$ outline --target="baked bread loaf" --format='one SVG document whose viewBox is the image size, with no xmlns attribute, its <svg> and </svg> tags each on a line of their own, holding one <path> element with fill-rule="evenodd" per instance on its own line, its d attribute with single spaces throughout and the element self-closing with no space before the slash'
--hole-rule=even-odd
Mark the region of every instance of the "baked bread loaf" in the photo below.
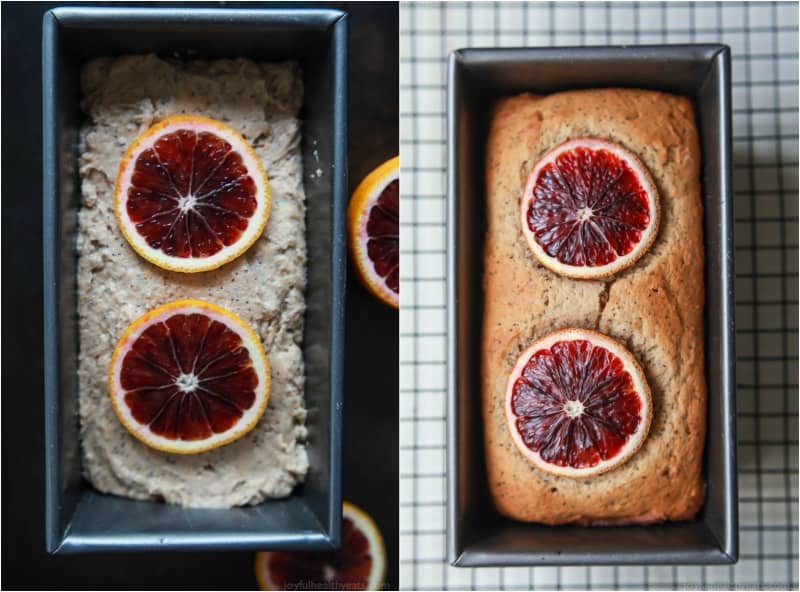
<svg viewBox="0 0 800 592">
<path fill-rule="evenodd" d="M 513 519 L 550 524 L 603 524 L 642 523 L 692 519 L 703 505 L 705 490 L 701 467 L 706 421 L 706 388 L 704 374 L 703 306 L 704 302 L 702 212 L 700 189 L 700 149 L 692 104 L 687 98 L 651 91 L 620 89 L 568 91 L 546 96 L 526 94 L 501 100 L 494 106 L 487 147 L 487 232 L 485 247 L 482 389 L 485 446 L 489 488 L 497 511 Z M 624 343 L 641 362 L 651 388 L 654 408 L 651 429 L 641 449 L 623 465 L 597 477 L 579 480 L 547 474 L 528 463 L 513 444 L 504 413 L 506 381 L 519 355 L 536 338 L 565 327 L 593 328 Z M 530 250 L 520 227 L 519 205 L 527 177 L 540 155 L 568 139 L 590 136 L 609 140 L 635 153 L 648 168 L 660 193 L 661 225 L 654 243 L 638 262 L 613 277 L 600 281 L 567 279 L 541 266 Z"/>
</svg>

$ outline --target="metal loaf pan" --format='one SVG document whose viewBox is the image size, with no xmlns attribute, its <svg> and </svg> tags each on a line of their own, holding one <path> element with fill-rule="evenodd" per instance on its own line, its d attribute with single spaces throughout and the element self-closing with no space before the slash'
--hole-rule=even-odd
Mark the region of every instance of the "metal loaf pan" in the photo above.
<svg viewBox="0 0 800 592">
<path fill-rule="evenodd" d="M 455 566 L 502 566 L 580 564 L 621 564 L 734 563 L 738 556 L 734 356 L 734 287 L 731 182 L 730 50 L 722 45 L 664 46 L 509 49 L 463 49 L 450 54 L 448 96 L 448 409 L 448 559 Z M 526 91 L 547 94 L 573 88 L 632 87 L 653 89 L 689 96 L 695 104 L 701 139 L 705 254 L 705 339 L 708 418 L 704 465 L 708 501 L 695 521 L 640 527 L 557 527 L 520 523 L 501 517 L 492 506 L 486 481 L 480 406 L 480 352 L 483 297 L 481 288 L 485 226 L 485 146 L 491 105 L 497 98 Z"/>
<path fill-rule="evenodd" d="M 295 10 L 201 9 L 57 8 L 46 13 L 43 20 L 44 326 L 46 477 L 46 547 L 50 553 L 182 549 L 324 549 L 339 545 L 341 524 L 341 445 L 344 336 L 346 161 L 346 112 L 347 16 L 342 11 L 323 9 Z M 286 499 L 235 509 L 188 509 L 156 502 L 143 502 L 97 493 L 82 477 L 77 405 L 76 216 L 80 201 L 77 136 L 81 120 L 79 80 L 80 67 L 92 57 L 149 52 L 172 56 L 211 58 L 244 56 L 257 60 L 298 60 L 302 66 L 305 88 L 303 112 L 303 157 L 305 171 L 323 170 L 323 175 L 304 176 L 307 199 L 308 279 L 304 351 L 307 375 L 305 397 L 308 410 L 310 472 L 305 483 Z"/>
</svg>

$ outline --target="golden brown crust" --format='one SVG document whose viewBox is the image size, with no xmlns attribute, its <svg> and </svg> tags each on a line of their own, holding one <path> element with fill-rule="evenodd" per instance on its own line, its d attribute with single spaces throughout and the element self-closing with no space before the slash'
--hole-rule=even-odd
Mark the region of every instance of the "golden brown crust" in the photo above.
<svg viewBox="0 0 800 592">
<path fill-rule="evenodd" d="M 691 519 L 705 501 L 702 462 L 706 420 L 703 336 L 703 269 L 702 208 L 700 194 L 700 147 L 690 100 L 654 91 L 607 89 L 565 92 L 542 97 L 526 94 L 502 100 L 495 105 L 487 146 L 487 233 L 485 250 L 482 382 L 485 445 L 489 486 L 497 511 L 514 519 L 552 524 L 643 522 Z M 504 400 L 506 380 L 518 356 L 533 340 L 551 331 L 572 326 L 596 329 L 622 342 L 636 355 L 643 366 L 652 391 L 654 413 L 650 433 L 640 451 L 621 467 L 592 479 L 578 480 L 550 475 L 530 465 L 516 449 L 505 423 Z M 598 282 L 564 278 L 541 266 L 532 254 L 519 227 L 518 206 L 526 178 L 538 157 L 557 144 L 575 137 L 597 137 L 615 142 L 637 154 L 652 174 L 661 196 L 661 228 L 652 247 L 636 264 L 612 278 Z"/>
</svg>

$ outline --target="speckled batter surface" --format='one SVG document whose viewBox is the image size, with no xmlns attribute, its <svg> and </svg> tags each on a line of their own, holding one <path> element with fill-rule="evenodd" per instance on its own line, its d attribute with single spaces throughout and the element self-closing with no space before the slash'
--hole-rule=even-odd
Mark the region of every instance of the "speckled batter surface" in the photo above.
<svg viewBox="0 0 800 592">
<path fill-rule="evenodd" d="M 169 61 L 151 55 L 92 60 L 82 70 L 83 109 L 88 117 L 80 132 L 82 206 L 79 213 L 79 398 L 84 475 L 99 491 L 139 499 L 155 499 L 188 506 L 225 507 L 251 504 L 288 495 L 307 473 L 305 411 L 303 403 L 304 370 L 302 352 L 306 255 L 305 238 L 305 205 L 300 148 L 301 130 L 297 116 L 302 102 L 302 80 L 296 63 L 256 63 L 243 59 L 211 61 Z M 181 298 L 201 298 L 231 310 L 249 323 L 264 342 L 272 367 L 272 389 L 267 411 L 253 431 L 239 440 L 215 450 L 191 456 L 174 455 L 153 450 L 136 440 L 117 420 L 107 392 L 107 372 L 114 346 L 126 327 L 139 316 L 160 305 Z M 180 113 L 200 114 L 226 122 L 251 142 L 266 168 L 272 190 L 272 209 L 265 232 L 243 256 L 215 271 L 190 275 L 162 270 L 144 260 L 131 249 L 117 227 L 113 207 L 113 190 L 119 162 L 127 146 L 151 125 L 164 117 Z"/>
</svg>

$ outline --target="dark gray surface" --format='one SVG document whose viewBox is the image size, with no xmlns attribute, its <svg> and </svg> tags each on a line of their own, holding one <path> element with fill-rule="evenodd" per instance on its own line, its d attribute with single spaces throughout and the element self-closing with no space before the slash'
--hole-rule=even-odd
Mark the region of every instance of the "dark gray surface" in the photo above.
<svg viewBox="0 0 800 592">
<path fill-rule="evenodd" d="M 3 151 L 2 209 L 3 347 L 3 412 L 3 460 L 2 585 L 4 589 L 255 589 L 252 552 L 199 551 L 160 553 L 70 554 L 47 555 L 44 539 L 44 461 L 42 361 L 42 295 L 41 30 L 42 14 L 56 4 L 3 2 L 2 77 L 4 88 L 2 115 L 3 141 L 15 149 Z M 343 432 L 343 495 L 372 514 L 384 534 L 388 558 L 387 588 L 397 588 L 398 508 L 397 316 L 395 311 L 379 303 L 362 288 L 353 274 L 347 274 L 345 404 Z M 397 152 L 398 135 L 397 84 L 397 5 L 392 3 L 316 3 L 302 5 L 347 10 L 350 22 L 348 156 L 351 191 L 373 166 Z M 274 3 L 247 3 L 246 8 L 270 6 Z M 234 1 L 225 7 L 242 6 Z"/>
<path fill-rule="evenodd" d="M 736 471 L 733 293 L 733 236 L 731 190 L 730 57 L 728 47 L 718 45 L 610 48 L 468 49 L 450 54 L 448 95 L 448 391 L 448 560 L 456 566 L 592 564 L 624 564 L 733 563 L 738 557 L 738 527 Z M 702 151 L 706 293 L 705 321 L 706 377 L 708 384 L 708 421 L 704 466 L 707 482 L 707 500 L 701 515 L 695 521 L 642 527 L 586 528 L 569 526 L 557 527 L 518 523 L 497 515 L 488 496 L 480 421 L 480 355 L 482 307 L 482 258 L 485 229 L 484 192 L 484 149 L 490 104 L 499 97 L 526 91 L 549 93 L 569 89 L 613 86 L 649 88 L 691 96 L 697 109 Z"/>
<path fill-rule="evenodd" d="M 339 545 L 341 522 L 341 443 L 344 343 L 346 156 L 346 104 L 347 18 L 343 12 L 332 10 L 254 10 L 82 8 L 58 8 L 43 15 L 44 172 L 43 208 L 46 486 L 47 549 L 52 552 L 75 552 L 170 549 L 318 549 Z M 305 96 L 301 117 L 304 121 L 303 156 L 305 171 L 323 170 L 323 175 L 305 175 L 307 202 L 308 273 L 306 327 L 303 343 L 307 377 L 305 395 L 308 414 L 310 469 L 305 482 L 290 498 L 253 507 L 224 510 L 190 509 L 99 494 L 81 478 L 77 407 L 76 216 L 79 205 L 77 133 L 81 121 L 79 79 L 81 65 L 93 57 L 146 51 L 193 57 L 232 57 L 244 55 L 257 60 L 299 60 L 304 75 Z"/>
</svg>

